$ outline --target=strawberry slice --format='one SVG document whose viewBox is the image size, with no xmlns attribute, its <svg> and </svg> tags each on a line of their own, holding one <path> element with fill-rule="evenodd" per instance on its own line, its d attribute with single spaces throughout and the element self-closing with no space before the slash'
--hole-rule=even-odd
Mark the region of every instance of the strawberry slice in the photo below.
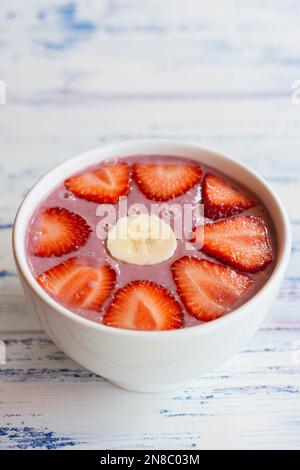
<svg viewBox="0 0 300 470">
<path fill-rule="evenodd" d="M 118 290 L 112 303 L 105 314 L 103 319 L 103 323 L 109 326 L 134 330 L 167 330 L 181 328 L 183 320 L 183 314 L 179 304 L 168 290 L 164 287 L 151 281 L 138 280 L 131 282 L 124 287 Z"/>
<path fill-rule="evenodd" d="M 207 173 L 205 176 L 203 182 L 203 193 L 204 215 L 211 219 L 216 219 L 223 218 L 238 214 L 251 207 L 255 206 L 255 202 L 247 195 L 243 192 L 233 187 L 225 180 L 212 174 Z"/>
<path fill-rule="evenodd" d="M 225 313 L 233 309 L 236 302 L 242 294 L 253 282 L 247 275 L 239 273 L 229 267 L 206 260 L 194 257 L 184 256 L 173 263 L 171 268 L 174 280 L 176 284 L 178 292 L 187 311 L 193 316 L 202 321 L 211 321 L 221 316 Z"/>
<path fill-rule="evenodd" d="M 111 292 L 115 284 L 116 277 L 116 273 L 113 268 L 107 265 L 92 265 L 90 260 L 75 257 L 69 259 L 41 274 L 37 279 L 38 283 L 57 300 L 69 307 L 86 309 L 87 310 L 98 310 Z"/>
<path fill-rule="evenodd" d="M 77 214 L 66 209 L 58 207 L 52 207 L 44 210 L 34 221 L 30 231 L 30 238 L 31 250 L 34 255 L 41 257 L 60 256 L 76 250 L 81 246 L 85 244 L 92 230 L 86 222 L 84 218 Z"/>
<path fill-rule="evenodd" d="M 79 198 L 81 198 L 98 203 L 109 203 L 113 204 L 117 202 L 121 196 L 124 196 L 128 194 L 130 187 L 130 177 L 129 168 L 126 163 L 119 163 L 111 165 L 105 165 L 94 171 L 74 176 L 65 180 L 65 187 Z"/>
<path fill-rule="evenodd" d="M 134 177 L 140 189 L 147 198 L 158 201 L 166 201 L 181 195 L 185 193 L 197 183 L 199 182 L 202 174 L 201 168 L 191 164 L 136 164 L 133 167 Z"/>
<path fill-rule="evenodd" d="M 259 217 L 249 216 L 237 216 L 235 217 L 204 225 L 204 241 L 202 249 L 206 254 L 210 255 L 227 264 L 242 271 L 254 273 L 263 269 L 272 261 L 272 250 L 269 242 L 267 228 L 263 219 Z M 203 227 L 199 227 L 195 229 L 196 240 L 200 241 L 203 234 Z"/>
</svg>

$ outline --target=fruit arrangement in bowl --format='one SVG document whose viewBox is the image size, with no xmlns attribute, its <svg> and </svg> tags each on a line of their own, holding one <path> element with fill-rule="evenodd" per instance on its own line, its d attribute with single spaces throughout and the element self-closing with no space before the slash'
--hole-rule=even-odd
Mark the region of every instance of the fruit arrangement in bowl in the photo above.
<svg viewBox="0 0 300 470">
<path fill-rule="evenodd" d="M 287 260 L 289 247 L 289 229 L 284 211 L 276 197 L 260 177 L 232 159 L 192 145 L 163 141 L 132 141 L 90 151 L 58 167 L 37 183 L 22 205 L 16 220 L 14 232 L 14 251 L 18 269 L 26 292 L 46 330 L 58 345 L 83 365 L 117 383 L 134 390 L 163 389 L 170 383 L 180 382 L 210 367 L 239 346 L 241 339 L 250 336 L 257 328 L 267 308 L 255 313 L 251 304 L 257 298 L 258 306 L 264 292 L 274 297 Z M 181 363 L 176 355 L 186 349 L 189 335 L 191 339 L 188 357 L 194 349 L 206 349 L 211 335 L 233 342 L 222 346 L 224 355 L 211 350 L 206 362 L 201 358 L 197 367 L 188 363 L 179 374 L 176 369 Z M 156 354 L 165 347 L 165 354 L 177 358 L 163 378 Z M 81 344 L 88 331 L 92 344 L 90 354 L 74 350 L 76 344 Z M 133 363 L 141 372 L 140 381 L 136 380 L 137 371 L 132 371 Z M 253 315 L 244 324 L 244 331 L 241 323 L 251 310 Z M 128 363 L 119 355 L 122 350 Z M 124 367 L 131 368 L 124 376 Z M 149 345 L 158 350 L 150 352 Z M 114 355 L 114 366 L 109 367 Z M 102 345 L 93 343 L 102 340 Z"/>
<path fill-rule="evenodd" d="M 216 319 L 244 302 L 260 288 L 272 272 L 275 256 L 275 238 L 270 217 L 262 202 L 250 194 L 235 181 L 197 161 L 184 159 L 177 156 L 137 155 L 102 162 L 64 180 L 50 192 L 35 210 L 29 224 L 27 238 L 28 260 L 37 282 L 57 301 L 84 317 L 115 327 L 142 330 L 165 330 L 178 328 Z M 98 238 L 96 228 L 99 223 L 96 209 L 99 204 L 119 204 L 126 196 L 129 209 L 144 207 L 148 212 L 125 215 L 117 220 L 104 237 Z M 201 203 L 205 212 L 201 225 L 191 227 L 195 238 L 181 230 L 181 238 L 175 236 L 174 228 L 180 213 L 174 215 L 172 208 L 180 206 L 183 222 Z M 200 250 L 196 242 L 203 237 L 203 243 Z M 164 213 L 160 216 L 152 212 L 155 208 Z M 169 217 L 170 224 L 164 221 L 163 216 Z M 165 203 L 160 206 L 152 201 Z"/>
</svg>

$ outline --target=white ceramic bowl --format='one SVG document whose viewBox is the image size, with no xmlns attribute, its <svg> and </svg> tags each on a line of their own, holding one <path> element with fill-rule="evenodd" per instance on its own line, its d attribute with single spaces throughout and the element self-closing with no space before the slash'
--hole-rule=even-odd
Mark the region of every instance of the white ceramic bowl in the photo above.
<svg viewBox="0 0 300 470">
<path fill-rule="evenodd" d="M 264 180 L 256 173 L 232 158 L 191 144 L 162 140 L 136 140 L 127 141 L 98 148 L 88 151 L 68 160 L 51 171 L 38 181 L 25 198 L 16 217 L 13 234 L 13 249 L 18 272 L 27 298 L 32 310 L 36 313 L 48 335 L 65 353 L 87 369 L 126 389 L 145 392 L 156 392 L 175 388 L 220 364 L 241 348 L 257 330 L 275 298 L 287 266 L 291 245 L 290 227 L 287 215 L 278 198 Z M 273 273 L 262 289 L 241 307 L 217 320 L 197 326 L 178 330 L 155 332 L 125 330 L 98 324 L 78 316 L 54 301 L 38 284 L 31 273 L 27 263 L 25 249 L 25 236 L 27 224 L 37 203 L 57 184 L 73 173 L 89 165 L 114 156 L 126 156 L 134 154 L 155 154 L 180 155 L 208 164 L 229 175 L 248 187 L 264 202 L 270 213 L 277 231 L 278 245 L 277 261 Z"/>
</svg>

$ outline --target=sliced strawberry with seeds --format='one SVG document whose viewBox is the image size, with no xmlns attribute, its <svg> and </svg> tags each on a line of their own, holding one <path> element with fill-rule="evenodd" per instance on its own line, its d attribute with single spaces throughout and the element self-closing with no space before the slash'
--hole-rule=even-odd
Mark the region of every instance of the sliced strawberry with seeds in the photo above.
<svg viewBox="0 0 300 470">
<path fill-rule="evenodd" d="M 112 303 L 105 314 L 103 319 L 103 323 L 109 326 L 127 329 L 140 330 L 167 330 L 180 328 L 182 326 L 183 316 L 181 308 L 179 304 L 168 290 L 164 287 L 151 281 L 132 281 L 124 287 L 118 290 Z"/>
<path fill-rule="evenodd" d="M 239 273 L 229 267 L 206 260 L 194 257 L 184 256 L 173 263 L 171 269 L 178 292 L 187 311 L 193 316 L 202 321 L 211 321 L 221 316 L 232 309 L 239 298 L 242 294 L 253 282 L 247 275 Z"/>
<path fill-rule="evenodd" d="M 143 193 L 148 199 L 159 201 L 166 201 L 181 195 L 185 193 L 197 183 L 199 182 L 202 174 L 201 168 L 191 164 L 135 164 L 133 168 L 134 176 L 136 182 Z"/>
<path fill-rule="evenodd" d="M 212 174 L 206 174 L 203 181 L 203 193 L 204 215 L 211 219 L 217 219 L 239 214 L 245 210 L 255 206 L 255 202 L 246 194 L 240 190 L 236 189 L 223 179 Z"/>
<path fill-rule="evenodd" d="M 199 230 L 199 241 L 204 229 L 204 241 L 202 249 L 205 253 L 227 264 L 242 271 L 254 273 L 263 269 L 272 261 L 272 250 L 269 242 L 267 228 L 263 219 L 259 217 L 249 216 L 237 216 L 221 221 L 207 224 L 203 227 L 199 227 L 195 229 L 195 235 L 197 241 L 197 233 Z"/>
<path fill-rule="evenodd" d="M 90 172 L 68 178 L 65 182 L 65 187 L 79 198 L 81 198 L 98 203 L 109 203 L 113 204 L 117 202 L 121 196 L 124 196 L 128 194 L 130 187 L 130 174 L 128 165 L 125 163 L 119 163 L 111 165 L 104 165 L 98 169 Z"/>
<path fill-rule="evenodd" d="M 91 229 L 83 217 L 66 209 L 58 207 L 52 207 L 44 210 L 34 221 L 30 229 L 30 249 L 34 255 L 41 257 L 60 256 L 76 250 L 85 243 L 91 231 Z"/>
<path fill-rule="evenodd" d="M 38 283 L 57 300 L 69 307 L 86 309 L 87 310 L 98 310 L 111 292 L 115 284 L 116 277 L 116 273 L 113 268 L 107 265 L 91 265 L 90 260 L 73 257 L 41 274 L 37 279 Z"/>
</svg>

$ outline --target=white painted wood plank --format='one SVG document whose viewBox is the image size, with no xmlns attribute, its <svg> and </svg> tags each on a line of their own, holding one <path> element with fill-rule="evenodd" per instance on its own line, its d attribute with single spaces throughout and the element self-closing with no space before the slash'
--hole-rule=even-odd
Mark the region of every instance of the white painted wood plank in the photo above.
<svg viewBox="0 0 300 470">
<path fill-rule="evenodd" d="M 299 358 L 299 330 L 261 331 L 243 351 L 217 369 L 196 380 L 183 390 L 165 394 L 143 395 L 122 391 L 83 369 L 68 359 L 44 336 L 34 335 L 6 335 L 8 363 L 0 372 L 0 447 L 28 448 L 35 446 L 54 448 L 90 448 L 101 449 L 112 448 L 173 449 L 246 448 L 299 448 L 300 436 L 299 421 L 300 417 Z M 289 434 L 284 434 L 283 429 L 289 429 Z"/>
<path fill-rule="evenodd" d="M 12 100 L 23 100 L 25 96 L 40 99 L 45 94 L 51 98 L 67 92 L 78 94 L 109 93 L 146 93 L 152 95 L 156 93 L 182 93 L 186 94 L 221 93 L 271 93 L 288 94 L 299 64 L 299 3 L 292 0 L 281 0 L 274 3 L 264 0 L 259 2 L 226 0 L 226 2 L 197 0 L 175 0 L 162 2 L 158 0 L 109 0 L 105 1 L 83 0 L 75 3 L 56 0 L 49 2 L 12 0 L 3 4 L 1 11 L 1 48 L 2 56 L 0 73 L 8 83 Z"/>
</svg>

